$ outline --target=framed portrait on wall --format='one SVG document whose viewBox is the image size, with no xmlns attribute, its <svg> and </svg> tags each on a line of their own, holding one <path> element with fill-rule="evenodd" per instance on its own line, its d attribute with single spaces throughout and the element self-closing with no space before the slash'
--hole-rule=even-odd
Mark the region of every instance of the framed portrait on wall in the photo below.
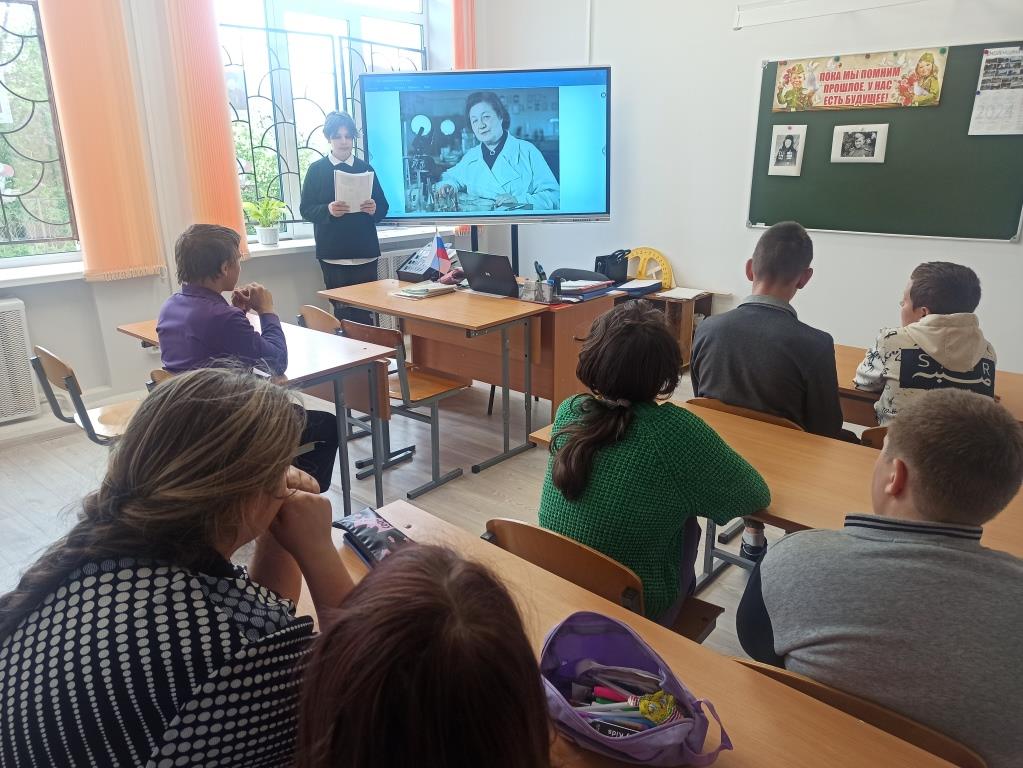
<svg viewBox="0 0 1023 768">
<path fill-rule="evenodd" d="M 775 125 L 772 130 L 771 151 L 769 162 L 768 175 L 795 176 L 800 176 L 805 146 L 807 125 Z"/>
<path fill-rule="evenodd" d="M 836 126 L 834 130 L 831 157 L 832 163 L 884 163 L 887 142 L 888 124 L 872 124 L 870 125 L 856 125 Z"/>
</svg>

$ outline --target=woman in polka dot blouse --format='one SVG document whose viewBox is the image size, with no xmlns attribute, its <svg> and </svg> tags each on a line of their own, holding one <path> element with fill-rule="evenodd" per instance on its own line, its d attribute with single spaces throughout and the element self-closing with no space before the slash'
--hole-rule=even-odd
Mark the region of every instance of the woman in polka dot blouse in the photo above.
<svg viewBox="0 0 1023 768">
<path fill-rule="evenodd" d="M 290 467 L 303 424 L 286 391 L 248 374 L 200 369 L 163 383 L 144 401 L 112 453 L 102 486 L 83 500 L 78 523 L 25 573 L 16 589 L 0 598 L 0 766 L 283 766 L 292 764 L 296 723 L 297 687 L 313 630 L 311 618 L 295 618 L 294 607 L 304 573 L 318 610 L 337 607 L 353 585 L 330 541 L 331 507 L 312 478 Z M 231 554 L 253 540 L 256 548 L 249 571 L 230 562 Z"/>
</svg>

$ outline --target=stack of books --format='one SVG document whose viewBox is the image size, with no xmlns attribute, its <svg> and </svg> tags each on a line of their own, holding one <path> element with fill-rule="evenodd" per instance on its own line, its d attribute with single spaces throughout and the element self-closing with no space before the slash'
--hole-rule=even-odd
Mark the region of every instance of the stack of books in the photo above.
<svg viewBox="0 0 1023 768">
<path fill-rule="evenodd" d="M 559 286 L 559 294 L 564 295 L 582 295 L 605 289 L 613 286 L 613 281 L 609 280 L 600 281 L 592 280 L 561 280 Z"/>
<path fill-rule="evenodd" d="M 631 296 L 638 297 L 662 290 L 662 282 L 658 279 L 635 279 L 617 286 L 618 289 L 627 293 Z"/>
<path fill-rule="evenodd" d="M 402 298 L 413 299 L 422 299 L 443 294 L 452 292 L 455 290 L 454 286 L 435 282 L 422 282 L 407 286 L 398 291 L 392 292 L 390 295 Z"/>
</svg>

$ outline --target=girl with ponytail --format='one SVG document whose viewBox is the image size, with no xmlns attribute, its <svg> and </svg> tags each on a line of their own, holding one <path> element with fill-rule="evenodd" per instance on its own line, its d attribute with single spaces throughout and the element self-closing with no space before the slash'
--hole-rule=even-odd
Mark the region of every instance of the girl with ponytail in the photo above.
<svg viewBox="0 0 1023 768">
<path fill-rule="evenodd" d="M 311 618 L 295 618 L 294 607 L 304 574 L 318 611 L 337 607 L 352 585 L 330 540 L 331 509 L 314 479 L 290 466 L 304 424 L 287 391 L 250 374 L 223 370 L 196 370 L 160 384 L 142 404 L 113 450 L 100 488 L 83 500 L 77 524 L 29 568 L 15 589 L 0 600 L 0 764 L 26 766 L 165 765 L 290 766 L 293 757 L 297 679 L 313 632 Z M 255 551 L 249 571 L 231 564 L 230 557 L 242 546 L 254 540 Z"/>
<path fill-rule="evenodd" d="M 539 524 L 598 550 L 635 571 L 643 583 L 646 615 L 665 624 L 673 623 L 683 601 L 694 585 L 694 564 L 699 525 L 686 522 L 699 515 L 721 524 L 768 507 L 771 495 L 761 476 L 698 416 L 673 404 L 657 405 L 675 391 L 681 375 L 681 352 L 661 313 L 642 300 L 620 304 L 595 320 L 581 350 L 576 375 L 592 394 L 578 395 L 561 403 L 554 421 L 551 454 L 539 508 Z M 683 551 L 691 553 L 683 564 Z"/>
</svg>

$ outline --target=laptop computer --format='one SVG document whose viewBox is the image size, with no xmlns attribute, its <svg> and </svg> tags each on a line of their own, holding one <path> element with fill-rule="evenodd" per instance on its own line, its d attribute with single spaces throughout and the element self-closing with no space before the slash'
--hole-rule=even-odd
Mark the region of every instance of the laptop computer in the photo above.
<svg viewBox="0 0 1023 768">
<path fill-rule="evenodd" d="M 459 262 L 471 289 L 476 292 L 515 298 L 519 297 L 519 289 L 509 259 L 504 256 L 461 250 L 457 252 Z"/>
</svg>

